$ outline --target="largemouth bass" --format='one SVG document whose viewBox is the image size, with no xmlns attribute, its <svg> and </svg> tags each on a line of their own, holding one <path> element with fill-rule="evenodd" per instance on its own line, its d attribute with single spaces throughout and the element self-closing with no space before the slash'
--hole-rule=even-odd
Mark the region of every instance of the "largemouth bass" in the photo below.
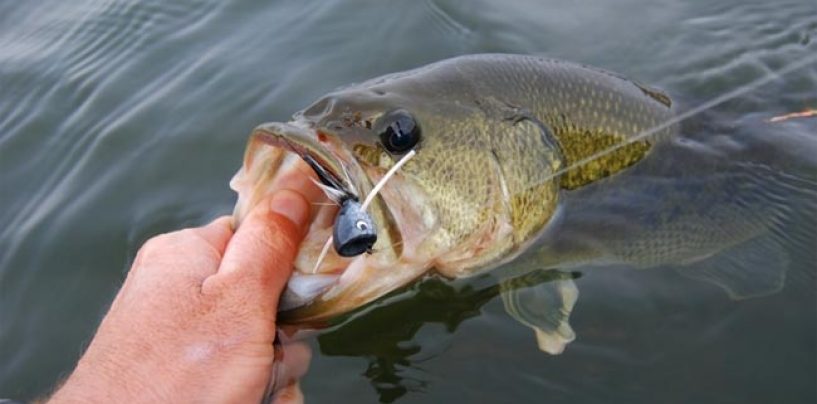
<svg viewBox="0 0 817 404">
<path fill-rule="evenodd" d="M 315 203 L 312 226 L 298 254 L 293 275 L 281 300 L 283 322 L 315 322 L 356 309 L 431 272 L 450 278 L 466 277 L 494 270 L 502 278 L 503 300 L 510 314 L 535 330 L 540 349 L 557 354 L 575 337 L 567 321 L 578 294 L 570 269 L 578 265 L 619 263 L 639 267 L 673 264 L 681 266 L 711 259 L 721 250 L 746 247 L 751 267 L 747 269 L 736 258 L 706 266 L 688 275 L 716 282 L 736 298 L 761 295 L 781 288 L 785 267 L 770 235 L 779 230 L 792 211 L 754 179 L 777 175 L 737 166 L 719 166 L 717 153 L 689 153 L 700 145 L 677 136 L 672 99 L 659 90 L 596 68 L 539 57 L 512 55 L 472 55 L 446 60 L 409 71 L 381 77 L 328 94 L 294 116 L 291 122 L 263 124 L 252 133 L 243 165 L 231 183 L 240 196 L 235 211 L 236 224 L 264 194 L 297 178 L 315 177 L 323 182 L 310 197 Z M 338 200 L 364 200 L 380 182 L 382 186 L 366 209 L 378 236 L 367 252 L 350 258 L 324 248 L 333 232 Z M 539 270 L 549 270 L 545 276 L 522 276 Z M 804 199 L 810 208 L 814 206 L 811 192 Z M 397 162 L 404 165 L 384 179 Z M 638 135 L 653 130 L 647 138 Z"/>
</svg>

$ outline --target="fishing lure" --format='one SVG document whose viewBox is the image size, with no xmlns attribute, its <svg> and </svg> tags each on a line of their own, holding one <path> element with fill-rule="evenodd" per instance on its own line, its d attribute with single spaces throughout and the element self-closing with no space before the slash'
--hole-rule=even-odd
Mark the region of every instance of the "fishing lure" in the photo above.
<svg viewBox="0 0 817 404">
<path fill-rule="evenodd" d="M 347 198 L 341 203 L 341 207 L 335 219 L 332 239 L 334 248 L 339 255 L 345 257 L 351 257 L 372 251 L 372 247 L 377 240 L 377 236 L 376 229 L 370 216 L 362 207 L 362 205 L 358 200 L 351 198 Z"/>
</svg>

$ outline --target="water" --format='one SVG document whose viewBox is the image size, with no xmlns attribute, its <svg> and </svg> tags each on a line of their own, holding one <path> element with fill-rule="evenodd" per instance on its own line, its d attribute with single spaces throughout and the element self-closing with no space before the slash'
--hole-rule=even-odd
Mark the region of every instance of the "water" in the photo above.
<svg viewBox="0 0 817 404">
<path fill-rule="evenodd" d="M 109 304 L 141 243 L 154 234 L 205 222 L 232 209 L 235 197 L 226 185 L 240 163 L 247 135 L 259 122 L 280 121 L 334 87 L 460 54 L 486 52 L 541 54 L 603 67 L 667 90 L 693 106 L 816 53 L 817 5 L 813 0 L 765 1 L 721 0 L 712 2 L 631 0 L 590 4 L 559 0 L 490 2 L 425 1 L 419 2 L 326 1 L 322 2 L 78 0 L 71 1 L 0 2 L 0 243 L 0 396 L 27 400 L 48 392 L 72 367 Z M 571 320 L 579 338 L 559 357 L 538 353 L 531 332 L 505 315 L 491 279 L 449 283 L 431 280 L 392 297 L 311 342 L 315 355 L 302 387 L 310 401 L 386 401 L 655 402 L 817 402 L 817 299 L 812 262 L 800 262 L 813 271 L 791 275 L 784 290 L 770 297 L 733 302 L 718 288 L 665 270 L 641 271 L 613 268 L 580 278 L 581 297 Z M 817 107 L 817 66 L 813 63 L 712 110 L 722 125 L 750 125 L 775 115 Z M 806 140 L 784 147 L 795 155 L 813 156 L 817 124 L 813 118 L 780 123 L 770 134 Z M 791 170 L 813 176 L 813 166 L 792 165 Z"/>
</svg>

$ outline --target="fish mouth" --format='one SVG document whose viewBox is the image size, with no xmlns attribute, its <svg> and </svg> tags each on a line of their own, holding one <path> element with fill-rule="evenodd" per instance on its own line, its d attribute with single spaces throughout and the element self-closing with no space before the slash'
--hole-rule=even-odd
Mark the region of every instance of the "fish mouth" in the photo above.
<svg viewBox="0 0 817 404">
<path fill-rule="evenodd" d="M 356 198 L 366 195 L 372 188 L 370 177 L 335 134 L 320 131 L 303 122 L 263 124 L 254 130 L 247 147 L 242 167 L 230 183 L 239 196 L 233 216 L 237 227 L 255 204 L 277 189 L 290 188 L 302 189 L 304 181 L 323 185 L 308 184 L 309 191 L 304 196 L 313 204 L 309 229 L 296 256 L 292 274 L 279 302 L 279 322 L 288 323 L 321 322 L 359 307 L 416 278 L 426 269 L 425 265 L 403 257 L 404 243 L 399 221 L 379 194 L 367 209 L 378 231 L 378 240 L 373 247 L 374 252 L 353 257 L 342 257 L 331 248 L 322 260 L 318 259 L 331 234 L 338 207 L 325 193 L 328 189 Z M 300 182 L 301 186 L 289 186 L 294 182 Z"/>
</svg>

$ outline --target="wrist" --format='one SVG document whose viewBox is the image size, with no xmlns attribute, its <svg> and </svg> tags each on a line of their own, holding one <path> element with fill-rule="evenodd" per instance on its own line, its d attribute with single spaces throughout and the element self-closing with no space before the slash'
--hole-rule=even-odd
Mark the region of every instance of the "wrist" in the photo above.
<svg viewBox="0 0 817 404">
<path fill-rule="evenodd" d="M 127 370 L 112 365 L 109 359 L 98 361 L 91 361 L 84 357 L 80 361 L 76 368 L 72 373 L 57 390 L 55 394 L 49 399 L 48 403 L 101 403 L 126 401 L 130 402 L 151 401 L 156 401 L 159 397 L 152 389 L 158 386 L 145 387 L 138 378 L 132 377 Z"/>
<path fill-rule="evenodd" d="M 97 403 L 120 402 L 138 403 L 171 402 L 251 402 L 260 400 L 269 380 L 274 355 L 271 344 L 245 346 L 241 349 L 204 355 L 193 360 L 186 355 L 174 355 L 186 351 L 182 348 L 176 352 L 164 355 L 145 349 L 138 355 L 126 352 L 125 347 L 106 351 L 92 344 L 70 376 L 49 400 L 50 403 Z"/>
</svg>

